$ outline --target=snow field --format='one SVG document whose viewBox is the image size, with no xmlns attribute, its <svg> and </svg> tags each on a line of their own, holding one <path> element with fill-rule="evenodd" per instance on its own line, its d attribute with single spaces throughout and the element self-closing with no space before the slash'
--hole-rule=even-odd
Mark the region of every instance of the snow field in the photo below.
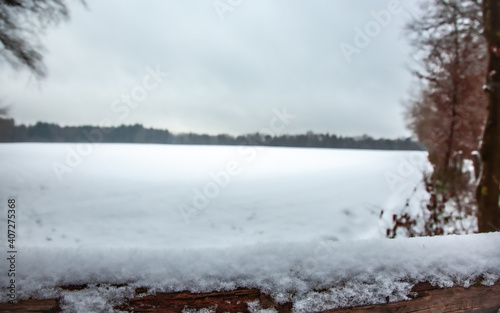
<svg viewBox="0 0 500 313">
<path fill-rule="evenodd" d="M 401 209 L 414 188 L 420 184 L 421 169 L 427 165 L 425 152 L 279 148 L 110 144 L 94 145 L 92 151 L 73 167 L 74 161 L 66 162 L 70 151 L 79 151 L 75 144 L 0 144 L 0 162 L 5 165 L 0 168 L 0 200 L 4 203 L 9 196 L 16 196 L 20 212 L 18 217 L 19 231 L 18 242 L 22 246 L 57 247 L 139 247 L 176 248 L 230 247 L 236 245 L 270 242 L 302 242 L 320 238 L 335 238 L 341 240 L 352 240 L 384 237 L 387 221 L 379 218 L 382 209 L 390 219 L 390 211 Z M 60 181 L 54 170 L 55 163 L 69 168 Z M 426 197 L 422 191 L 415 199 Z M 0 223 L 7 217 L 1 214 Z"/>
</svg>

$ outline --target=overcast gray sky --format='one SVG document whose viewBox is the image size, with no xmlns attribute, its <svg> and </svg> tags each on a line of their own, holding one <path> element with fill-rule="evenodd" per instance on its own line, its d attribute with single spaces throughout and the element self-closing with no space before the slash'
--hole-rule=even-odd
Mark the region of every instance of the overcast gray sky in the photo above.
<svg viewBox="0 0 500 313">
<path fill-rule="evenodd" d="M 225 133 L 238 134 L 255 132 L 269 125 L 274 109 L 282 110 L 285 106 L 288 113 L 296 116 L 282 132 L 293 134 L 314 131 L 356 136 L 364 134 L 392 138 L 411 135 L 405 128 L 402 103 L 408 96 L 413 80 L 408 68 L 413 65 L 407 40 L 403 36 L 402 27 L 415 13 L 415 1 L 375 0 L 210 0 L 173 1 L 157 0 L 141 1 L 119 0 L 100 1 L 88 0 L 88 10 L 75 2 L 71 4 L 71 21 L 49 30 L 43 38 L 48 77 L 39 83 L 26 71 L 16 72 L 4 64 L 0 65 L 0 99 L 11 107 L 10 114 L 18 123 L 52 122 L 64 125 L 101 124 L 110 123 L 114 125 L 140 123 L 147 127 L 166 128 L 173 132 Z M 170 74 L 159 82 L 150 74 L 152 70 Z"/>
</svg>

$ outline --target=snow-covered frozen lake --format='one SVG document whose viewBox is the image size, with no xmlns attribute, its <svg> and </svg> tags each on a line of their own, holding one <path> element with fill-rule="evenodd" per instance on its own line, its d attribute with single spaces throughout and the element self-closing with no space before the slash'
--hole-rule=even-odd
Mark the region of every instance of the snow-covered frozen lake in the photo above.
<svg viewBox="0 0 500 313">
<path fill-rule="evenodd" d="M 384 237 L 387 221 L 379 217 L 382 209 L 387 213 L 403 208 L 406 199 L 420 183 L 423 167 L 427 164 L 425 152 L 282 148 L 121 144 L 104 144 L 89 146 L 73 144 L 35 143 L 18 143 L 14 144 L 0 144 L 0 167 L 1 203 L 6 203 L 8 197 L 15 196 L 18 204 L 17 221 L 18 235 L 17 239 L 19 246 L 60 247 L 131 247 L 180 248 L 225 247 L 237 245 L 271 242 L 304 242 L 317 239 L 352 240 Z M 0 223 L 6 223 L 6 214 L 1 214 Z"/>
</svg>

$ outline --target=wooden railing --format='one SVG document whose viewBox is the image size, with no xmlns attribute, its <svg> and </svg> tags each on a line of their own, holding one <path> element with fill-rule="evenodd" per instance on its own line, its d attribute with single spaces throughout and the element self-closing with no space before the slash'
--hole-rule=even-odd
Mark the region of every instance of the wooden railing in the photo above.
<svg viewBox="0 0 500 313">
<path fill-rule="evenodd" d="M 492 286 L 476 285 L 467 288 L 461 287 L 441 288 L 435 287 L 427 283 L 419 283 L 411 290 L 417 295 L 413 300 L 349 308 L 341 308 L 324 311 L 321 313 L 372 312 L 376 313 L 389 312 L 456 312 L 497 313 L 500 309 L 500 280 Z M 262 293 L 257 289 L 239 289 L 232 291 L 201 293 L 180 292 L 176 293 L 158 293 L 148 296 L 146 288 L 137 288 L 135 297 L 115 308 L 122 311 L 131 312 L 149 312 L 180 313 L 186 308 L 191 309 L 214 308 L 216 312 L 238 312 L 249 313 L 247 302 L 259 300 L 261 307 L 265 309 L 273 308 L 280 313 L 287 313 L 292 312 L 292 303 L 280 304 L 276 303 L 270 296 Z M 14 304 L 5 303 L 0 305 L 0 312 L 37 312 L 53 313 L 61 311 L 58 299 L 39 300 L 31 299 Z M 87 286 L 64 286 L 60 288 L 71 291 L 85 289 Z"/>
</svg>

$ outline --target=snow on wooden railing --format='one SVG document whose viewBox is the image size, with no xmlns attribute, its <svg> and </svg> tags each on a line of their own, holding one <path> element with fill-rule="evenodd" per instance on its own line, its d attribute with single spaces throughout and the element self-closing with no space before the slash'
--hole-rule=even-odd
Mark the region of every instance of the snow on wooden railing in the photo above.
<svg viewBox="0 0 500 313">
<path fill-rule="evenodd" d="M 17 304 L 7 304 L 12 293 L 6 280 L 0 280 L 0 311 L 22 312 L 32 308 L 36 312 L 111 312 L 115 310 L 135 312 L 294 312 L 299 313 L 322 312 L 347 312 L 345 308 L 357 307 L 359 312 L 396 311 L 496 312 L 500 306 L 500 233 L 388 240 L 384 239 L 349 242 L 322 241 L 303 243 L 266 244 L 222 249 L 186 250 L 124 249 L 73 249 L 23 248 L 19 255 L 15 294 Z M 0 268 L 0 272 L 8 273 L 6 268 Z"/>
</svg>

